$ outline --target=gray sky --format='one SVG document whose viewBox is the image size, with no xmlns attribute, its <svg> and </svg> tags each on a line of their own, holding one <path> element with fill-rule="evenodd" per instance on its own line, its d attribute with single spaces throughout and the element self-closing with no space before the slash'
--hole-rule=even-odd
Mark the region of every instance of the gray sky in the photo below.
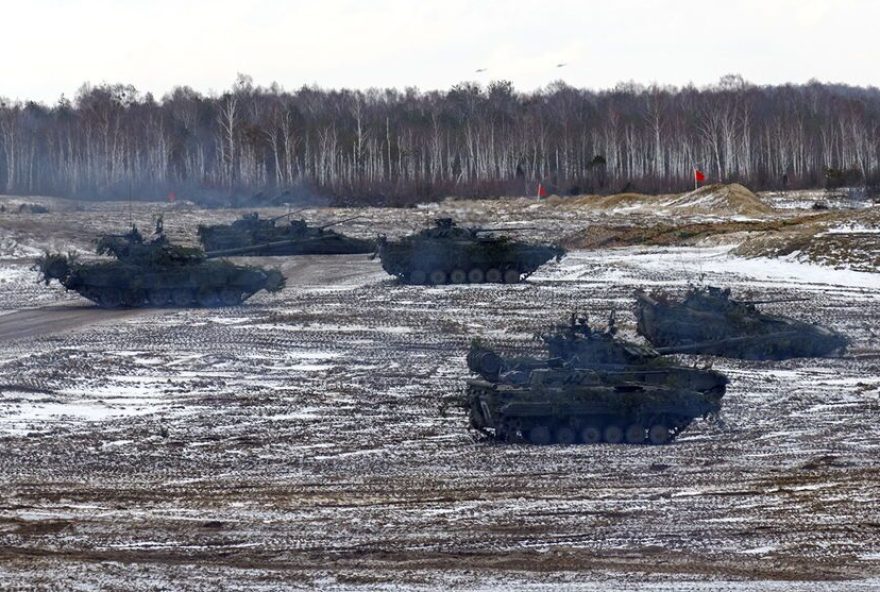
<svg viewBox="0 0 880 592">
<path fill-rule="evenodd" d="M 227 90 L 239 72 L 252 75 L 256 84 L 267 85 L 274 81 L 289 89 L 312 83 L 327 88 L 416 87 L 443 90 L 462 80 L 510 79 L 519 90 L 532 90 L 559 79 L 578 87 L 607 88 L 621 81 L 669 84 L 708 84 L 729 73 L 739 73 L 754 83 L 804 82 L 810 79 L 876 86 L 880 47 L 875 40 L 880 11 L 878 0 L 558 0 L 453 0 L 293 1 L 271 0 L 0 0 L 0 96 L 54 103 L 63 92 L 70 98 L 83 82 L 124 82 L 160 96 L 176 85 L 188 85 L 203 92 Z"/>
</svg>

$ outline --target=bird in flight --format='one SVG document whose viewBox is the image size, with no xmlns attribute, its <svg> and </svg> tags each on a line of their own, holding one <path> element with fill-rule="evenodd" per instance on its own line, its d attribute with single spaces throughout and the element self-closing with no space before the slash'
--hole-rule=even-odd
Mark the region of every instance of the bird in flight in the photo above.
<svg viewBox="0 0 880 592">
<path fill-rule="evenodd" d="M 559 68 L 563 67 L 567 65 L 566 63 L 560 63 L 555 66 L 558 68 Z"/>
<path fill-rule="evenodd" d="M 484 68 L 480 68 L 475 71 L 477 73 L 481 73 L 486 71 L 488 69 Z"/>
</svg>

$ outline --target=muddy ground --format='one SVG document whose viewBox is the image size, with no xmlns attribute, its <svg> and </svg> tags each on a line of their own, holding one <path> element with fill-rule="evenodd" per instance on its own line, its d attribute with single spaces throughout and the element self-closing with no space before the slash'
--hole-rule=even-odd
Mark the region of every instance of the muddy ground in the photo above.
<svg viewBox="0 0 880 592">
<path fill-rule="evenodd" d="M 50 214 L 1 221 L 5 249 L 0 264 L 0 589 L 45 590 L 527 589 L 542 590 L 874 590 L 880 587 L 880 399 L 880 275 L 782 260 L 736 258 L 733 243 L 578 250 L 517 286 L 399 287 L 366 255 L 251 261 L 281 266 L 290 279 L 281 294 L 259 294 L 242 306 L 216 310 L 102 311 L 55 286 L 36 284 L 29 259 L 43 247 L 87 249 L 94 234 L 114 228 L 127 213 L 127 204 L 73 206 L 61 202 Z M 614 309 L 622 334 L 635 339 L 632 292 L 637 286 L 682 291 L 692 282 L 729 286 L 740 297 L 806 299 L 763 307 L 832 326 L 854 340 L 847 357 L 766 362 L 684 357 L 685 363 L 712 363 L 731 377 L 721 423 L 698 422 L 670 446 L 501 446 L 469 433 L 463 412 L 447 403 L 468 377 L 463 355 L 473 336 L 512 350 L 534 351 L 533 334 L 578 308 L 600 324 Z M 344 229 L 358 235 L 416 228 L 445 211 L 472 222 L 528 226 L 535 235 L 579 233 L 596 223 L 596 217 L 561 208 L 473 202 L 410 210 L 370 211 Z M 164 222 L 173 236 L 190 239 L 198 221 L 231 218 L 230 212 L 181 209 Z M 134 206 L 131 217 L 146 226 L 161 206 Z M 350 212 L 321 210 L 309 215 L 326 221 Z"/>
</svg>

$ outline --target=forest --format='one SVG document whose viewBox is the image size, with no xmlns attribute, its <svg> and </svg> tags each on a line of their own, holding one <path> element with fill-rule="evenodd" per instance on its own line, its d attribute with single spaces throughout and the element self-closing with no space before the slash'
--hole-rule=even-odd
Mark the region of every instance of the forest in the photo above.
<svg viewBox="0 0 880 592">
<path fill-rule="evenodd" d="M 535 195 L 539 183 L 553 194 L 684 191 L 693 186 L 694 168 L 704 171 L 708 182 L 741 182 L 756 190 L 876 184 L 880 175 L 880 89 L 811 82 L 803 85 L 756 86 L 733 74 L 708 87 L 667 87 L 624 82 L 609 90 L 578 89 L 559 81 L 532 93 L 518 92 L 509 82 L 461 83 L 444 92 L 414 89 L 329 90 L 307 86 L 294 91 L 255 85 L 250 77 L 241 74 L 227 92 L 206 95 L 181 86 L 159 99 L 125 84 L 83 85 L 72 100 L 63 97 L 54 105 L 0 99 L 0 193 L 103 199 L 190 199 L 198 202 L 239 204 L 317 202 L 338 205 L 404 205 L 451 196 Z"/>
</svg>

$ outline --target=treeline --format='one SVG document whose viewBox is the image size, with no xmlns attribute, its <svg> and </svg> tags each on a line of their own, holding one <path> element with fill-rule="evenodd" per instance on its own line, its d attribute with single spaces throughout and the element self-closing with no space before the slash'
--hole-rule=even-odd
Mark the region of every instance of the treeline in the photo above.
<svg viewBox="0 0 880 592">
<path fill-rule="evenodd" d="M 695 165 L 712 181 L 741 182 L 755 189 L 821 187 L 829 183 L 873 183 L 880 175 L 880 90 L 818 83 L 758 87 L 732 75 L 707 88 L 644 87 L 630 82 L 605 91 L 578 89 L 559 82 L 534 93 L 518 93 L 509 82 L 493 82 L 486 87 L 462 82 L 448 91 L 388 90 L 348 91 L 304 87 L 296 91 L 255 86 L 248 76 L 240 76 L 230 91 L 208 97 L 182 86 L 160 100 L 126 85 L 83 86 L 73 101 L 63 99 L 53 106 L 0 100 L 0 192 L 102 198 L 163 198 L 172 192 L 191 200 L 290 202 L 318 197 L 337 204 L 404 204 L 447 196 L 533 195 L 539 183 L 559 194 L 686 190 L 691 184 Z"/>
</svg>

